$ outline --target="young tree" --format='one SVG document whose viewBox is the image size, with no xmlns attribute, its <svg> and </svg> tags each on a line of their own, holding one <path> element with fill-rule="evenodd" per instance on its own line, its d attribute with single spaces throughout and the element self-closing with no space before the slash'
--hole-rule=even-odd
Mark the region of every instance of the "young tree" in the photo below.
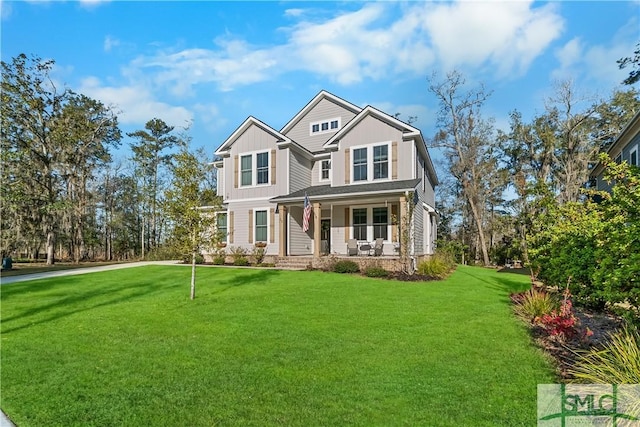
<svg viewBox="0 0 640 427">
<path fill-rule="evenodd" d="M 455 71 L 448 74 L 445 80 L 440 82 L 430 81 L 430 90 L 438 99 L 440 106 L 438 121 L 439 130 L 432 142 L 432 146 L 443 149 L 449 171 L 460 184 L 461 192 L 469 207 L 475 227 L 484 265 L 490 265 L 485 226 L 487 207 L 491 194 L 499 192 L 495 186 L 504 186 L 500 179 L 493 179 L 498 169 L 493 147 L 494 141 L 494 132 L 492 123 L 481 118 L 481 109 L 489 94 L 482 88 L 461 93 L 466 82 L 461 74 Z"/>
<path fill-rule="evenodd" d="M 200 249 L 204 246 L 211 246 L 216 234 L 211 232 L 215 222 L 215 217 L 212 212 L 206 212 L 199 208 L 203 206 L 213 206 L 211 201 L 213 190 L 203 185 L 210 165 L 199 160 L 207 158 L 202 149 L 194 154 L 189 152 L 186 144 L 174 158 L 173 177 L 169 189 L 165 191 L 166 199 L 167 213 L 173 224 L 171 244 L 179 253 L 189 254 L 191 258 L 192 269 L 190 298 L 195 299 L 196 272 L 195 265 Z"/>
</svg>

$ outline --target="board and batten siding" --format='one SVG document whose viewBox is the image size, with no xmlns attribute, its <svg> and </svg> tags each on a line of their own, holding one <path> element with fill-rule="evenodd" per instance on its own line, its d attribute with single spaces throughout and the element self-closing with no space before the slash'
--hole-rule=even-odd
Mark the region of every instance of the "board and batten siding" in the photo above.
<svg viewBox="0 0 640 427">
<path fill-rule="evenodd" d="M 292 150 L 291 149 L 289 160 L 290 158 L 289 171 L 290 169 L 289 184 L 289 192 L 293 192 L 301 190 L 310 186 L 311 184 L 311 161 Z M 285 191 L 281 194 L 287 194 Z"/>
<path fill-rule="evenodd" d="M 356 114 L 327 99 L 322 99 L 316 106 L 298 121 L 298 122 L 286 135 L 308 150 L 314 153 L 323 151 L 323 144 L 333 136 L 338 129 L 333 132 L 320 133 L 316 135 L 310 135 L 310 123 L 337 118 L 339 117 L 341 122 L 341 127 L 345 126 Z"/>
<path fill-rule="evenodd" d="M 332 153 L 332 186 L 342 186 L 351 184 L 351 166 L 352 158 L 350 150 L 353 146 L 374 145 L 387 142 L 396 143 L 394 147 L 391 143 L 389 155 L 389 173 L 391 179 L 405 180 L 414 178 L 414 169 L 412 165 L 412 153 L 413 143 L 402 139 L 403 135 L 402 131 L 373 117 L 366 117 L 345 135 L 339 142 L 339 151 Z M 394 150 L 397 157 L 395 163 L 393 159 Z M 375 181 L 370 183 L 375 185 Z"/>
<path fill-rule="evenodd" d="M 254 125 L 248 128 L 233 144 L 230 149 L 230 156 L 224 159 L 224 201 L 230 201 L 241 199 L 267 198 L 286 194 L 286 167 L 287 155 L 286 150 L 279 149 L 276 145 L 277 140 L 273 135 Z M 269 180 L 268 184 L 244 187 L 240 185 L 241 180 L 240 165 L 240 156 L 246 153 L 254 153 L 264 151 L 269 152 Z M 254 176 L 255 175 L 256 165 L 254 160 L 252 164 Z"/>
<path fill-rule="evenodd" d="M 312 236 L 314 224 L 313 215 L 311 216 L 309 229 L 306 233 L 302 231 L 303 221 L 303 206 L 292 206 L 289 210 L 289 255 L 313 255 L 313 243 Z"/>
</svg>

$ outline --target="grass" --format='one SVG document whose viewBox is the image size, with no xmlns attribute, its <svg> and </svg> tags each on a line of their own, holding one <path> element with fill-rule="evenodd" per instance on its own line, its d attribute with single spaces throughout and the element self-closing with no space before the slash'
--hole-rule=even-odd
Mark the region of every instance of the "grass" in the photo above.
<svg viewBox="0 0 640 427">
<path fill-rule="evenodd" d="M 526 289 L 528 277 L 463 266 L 443 282 L 409 283 L 330 273 L 198 268 L 197 300 L 189 301 L 189 268 L 152 266 L 14 284 L 2 287 L 1 407 L 20 426 L 85 426 L 338 425 L 364 425 L 512 426 L 536 424 L 536 384 L 556 381 L 549 363 L 532 344 L 524 326 L 513 317 L 509 304 L 509 293 Z"/>
</svg>

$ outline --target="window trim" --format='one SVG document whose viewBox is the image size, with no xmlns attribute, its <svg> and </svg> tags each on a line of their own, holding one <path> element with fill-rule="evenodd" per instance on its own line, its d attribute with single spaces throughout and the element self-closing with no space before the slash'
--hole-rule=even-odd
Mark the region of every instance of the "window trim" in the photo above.
<svg viewBox="0 0 640 427">
<path fill-rule="evenodd" d="M 331 169 L 332 171 L 331 164 L 331 159 L 321 159 L 320 161 L 319 174 L 319 182 L 330 182 L 331 180 Z M 324 163 L 324 162 L 328 162 L 329 166 L 327 170 L 328 172 L 328 176 L 327 178 L 323 178 L 323 174 L 324 168 L 323 169 Z"/>
<path fill-rule="evenodd" d="M 349 147 L 350 153 L 350 184 L 357 184 L 373 182 L 383 182 L 392 180 L 392 141 L 383 141 L 374 143 Z M 387 146 L 387 178 L 374 178 L 374 147 L 378 147 L 381 146 Z M 355 170 L 354 166 L 355 158 L 355 150 L 366 149 L 367 155 L 367 180 L 355 180 Z"/>
<path fill-rule="evenodd" d="M 256 208 L 252 209 L 253 223 L 252 225 L 253 239 L 254 244 L 261 242 L 265 243 L 269 243 L 270 229 L 272 225 L 270 222 L 270 207 L 264 207 L 262 208 Z M 266 240 L 258 240 L 257 237 L 258 226 L 257 223 L 257 212 L 265 212 L 266 216 Z"/>
<path fill-rule="evenodd" d="M 238 154 L 239 162 L 238 161 L 239 172 L 238 170 L 240 176 L 238 188 L 247 188 L 268 186 L 271 185 L 271 167 L 272 169 L 271 160 L 271 150 L 266 149 L 248 152 L 243 152 Z M 258 183 L 258 169 L 257 156 L 260 154 L 266 154 L 267 160 L 267 164 L 266 168 L 267 178 L 265 183 Z M 242 157 L 251 156 L 251 184 L 243 184 L 242 177 Z"/>
<path fill-rule="evenodd" d="M 640 166 L 639 149 L 639 147 L 637 143 L 635 146 L 630 149 L 629 154 L 629 165 L 638 166 Z M 633 165 L 631 161 L 632 159 L 632 154 L 635 153 L 636 159 L 636 163 L 634 164 Z"/>
<path fill-rule="evenodd" d="M 224 240 L 222 240 L 218 243 L 228 243 L 229 231 L 229 224 L 228 222 L 229 218 L 228 211 L 220 211 L 215 213 L 215 231 L 217 235 L 220 232 L 218 220 L 219 216 L 225 216 L 226 218 L 225 232 L 225 236 Z"/>
<path fill-rule="evenodd" d="M 332 117 L 334 118 L 324 119 L 312 122 L 309 123 L 309 135 L 312 136 L 317 135 L 334 132 L 338 131 L 341 127 L 341 117 Z M 337 122 L 337 127 L 332 127 L 332 123 Z M 314 131 L 314 126 L 318 127 L 318 131 Z M 326 129 L 322 128 L 326 125 Z"/>
<path fill-rule="evenodd" d="M 385 206 L 385 204 L 375 203 L 376 204 L 360 205 L 349 209 L 350 222 L 349 231 L 349 237 L 363 242 L 355 237 L 355 229 L 354 210 L 359 209 L 366 209 L 366 241 L 371 242 L 375 241 L 375 235 L 373 219 L 373 208 L 382 208 L 387 210 L 387 238 L 383 240 L 383 243 L 393 243 L 391 240 L 393 222 L 392 224 L 391 204 Z"/>
</svg>

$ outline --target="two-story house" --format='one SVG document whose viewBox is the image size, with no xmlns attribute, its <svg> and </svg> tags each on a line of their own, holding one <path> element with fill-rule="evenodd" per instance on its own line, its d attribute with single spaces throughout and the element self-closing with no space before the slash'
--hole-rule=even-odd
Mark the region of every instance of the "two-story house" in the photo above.
<svg viewBox="0 0 640 427">
<path fill-rule="evenodd" d="M 215 153 L 221 159 L 214 164 L 218 169 L 218 193 L 223 199 L 223 212 L 218 213 L 218 229 L 226 238 L 226 245 L 243 247 L 250 250 L 258 243 L 266 246 L 267 254 L 283 256 L 333 254 L 346 256 L 349 242 L 355 240 L 361 244 L 379 239 L 383 241 L 382 255 L 397 255 L 401 241 L 401 227 L 404 218 L 411 218 L 410 253 L 416 256 L 432 254 L 437 233 L 437 218 L 434 199 L 434 188 L 439 182 L 420 130 L 370 106 L 362 108 L 322 90 L 279 131 L 253 117 L 247 118 L 220 146 Z M 305 228 L 305 197 L 309 203 L 311 211 Z M 413 215 L 406 217 L 410 207 Z"/>
</svg>

